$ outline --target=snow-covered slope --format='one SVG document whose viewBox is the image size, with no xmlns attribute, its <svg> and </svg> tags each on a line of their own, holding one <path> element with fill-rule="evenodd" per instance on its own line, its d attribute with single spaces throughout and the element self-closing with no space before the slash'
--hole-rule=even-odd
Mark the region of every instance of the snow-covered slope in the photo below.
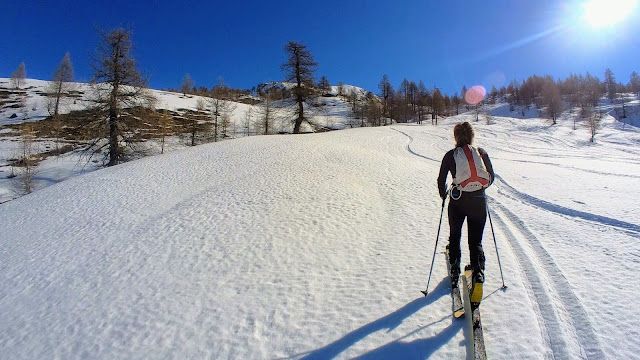
<svg viewBox="0 0 640 360">
<path fill-rule="evenodd" d="M 441 209 L 435 182 L 441 156 L 452 146 L 451 125 L 470 116 L 462 115 L 434 125 L 399 125 L 295 136 L 252 137 L 181 150 L 85 174 L 0 206 L 0 357 L 9 359 L 58 358 L 206 358 L 227 359 L 423 358 L 456 359 L 465 357 L 463 320 L 452 320 L 443 251 L 448 234 L 445 217 L 429 296 L 423 297 Z M 488 357 L 494 359 L 636 358 L 640 353 L 639 336 L 640 320 L 632 313 L 640 285 L 630 279 L 640 271 L 640 209 L 629 189 L 640 177 L 640 133 L 634 129 L 603 129 L 601 141 L 591 146 L 585 129 L 571 130 L 567 125 L 545 126 L 534 121 L 495 117 L 493 126 L 477 123 L 477 143 L 489 151 L 499 177 L 487 194 L 508 290 L 503 291 L 489 223 L 485 233 L 487 276 L 482 311 Z"/>
<path fill-rule="evenodd" d="M 9 126 L 27 121 L 37 121 L 49 117 L 46 94 L 49 81 L 27 79 L 23 88 L 17 91 L 11 88 L 10 79 L 0 78 L 0 126 Z M 308 118 L 314 124 L 315 128 L 304 122 L 302 132 L 310 132 L 316 129 L 341 129 L 358 126 L 360 122 L 350 117 L 350 106 L 343 97 L 321 97 L 316 100 L 314 106 L 308 106 Z M 39 164 L 33 185 L 36 190 L 67 179 L 80 173 L 93 170 L 97 167 L 91 163 L 87 166 L 87 159 L 81 159 L 80 154 L 74 152 L 52 157 Z M 2 134 L 11 130 L 7 128 L 0 130 L 0 205 L 21 195 L 16 190 L 16 180 L 7 178 L 17 170 L 11 168 L 9 159 L 16 159 L 21 152 L 22 145 L 18 136 Z M 228 135 L 233 138 L 257 134 L 256 124 L 260 113 L 259 105 L 251 105 L 243 103 L 233 103 Z M 205 97 L 157 90 L 150 90 L 157 100 L 156 107 L 178 113 L 196 109 L 199 101 L 208 106 L 210 99 Z M 93 89 L 86 83 L 73 83 L 71 87 L 73 97 L 64 98 L 60 108 L 61 114 L 86 109 L 94 93 Z M 288 133 L 293 130 L 293 109 L 276 102 L 275 116 L 271 121 L 271 133 Z M 41 137 L 34 142 L 35 153 L 43 153 L 58 147 L 55 139 Z M 167 139 L 166 151 L 183 148 L 189 145 L 190 141 L 175 136 Z M 160 153 L 160 146 L 152 139 L 145 144 L 150 153 Z M 356 92 L 361 95 L 367 93 L 363 89 L 345 84 L 345 89 Z M 247 131 L 247 116 L 252 121 L 251 130 Z M 20 106 L 23 98 L 26 106 Z"/>
</svg>

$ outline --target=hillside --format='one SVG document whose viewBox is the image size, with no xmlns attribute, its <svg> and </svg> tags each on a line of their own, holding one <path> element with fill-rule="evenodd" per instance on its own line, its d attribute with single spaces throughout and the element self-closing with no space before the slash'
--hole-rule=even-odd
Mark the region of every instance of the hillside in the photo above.
<svg viewBox="0 0 640 360">
<path fill-rule="evenodd" d="M 75 177 L 2 205 L 0 268 L 0 346 L 2 358 L 238 358 L 249 359 L 404 358 L 461 358 L 465 356 L 463 321 L 452 320 L 443 252 L 449 230 L 443 226 L 429 297 L 423 297 L 441 206 L 435 183 L 441 157 L 452 146 L 451 129 L 455 122 L 474 119 L 469 113 L 442 121 L 440 125 L 397 125 L 317 134 L 250 137 L 173 151 Z M 487 194 L 508 290 L 503 291 L 489 223 L 484 240 L 488 271 L 482 313 L 489 359 L 600 358 L 636 358 L 639 353 L 638 318 L 614 309 L 632 308 L 639 283 L 618 281 L 640 271 L 640 208 L 627 191 L 640 177 L 640 132 L 607 116 L 598 142 L 591 144 L 585 126 L 573 130 L 570 120 L 551 127 L 542 120 L 496 116 L 492 125 L 476 122 L 478 144 L 488 150 L 499 178 Z"/>
<path fill-rule="evenodd" d="M 32 144 L 33 151 L 42 161 L 38 163 L 34 184 L 36 190 L 80 174 L 101 167 L 100 158 L 89 158 L 80 151 L 96 134 L 74 131 L 82 128 L 83 121 L 90 115 L 86 112 L 94 93 L 88 83 L 72 83 L 72 89 L 61 107 L 62 123 L 56 124 L 51 120 L 47 106 L 47 81 L 28 79 L 23 89 L 15 90 L 10 87 L 10 80 L 0 78 L 0 204 L 18 197 L 22 194 L 14 176 L 21 168 L 12 165 L 24 149 L 21 137 L 23 124 L 32 124 L 37 135 Z M 208 106 L 209 98 L 157 90 L 149 90 L 157 100 L 155 107 L 158 113 L 168 114 L 172 120 L 171 132 L 165 140 L 165 152 L 188 147 L 191 143 L 190 138 L 191 124 L 188 118 L 191 114 L 197 114 L 200 129 L 196 143 L 201 144 L 213 141 L 210 128 L 211 112 L 209 108 L 197 113 L 198 101 Z M 345 97 L 338 96 L 338 88 L 334 87 L 331 96 L 318 98 L 313 105 L 308 107 L 309 123 L 303 123 L 302 132 L 309 132 L 352 127 L 357 121 L 350 117 L 350 105 Z M 245 102 L 229 101 L 230 115 L 228 129 L 224 140 L 257 135 L 263 132 L 258 125 L 260 103 L 252 98 Z M 161 153 L 159 130 L 144 119 L 150 116 L 132 113 L 130 126 L 139 130 L 144 151 L 138 157 Z M 291 108 L 284 106 L 280 100 L 274 103 L 275 114 L 270 130 L 271 134 L 292 132 Z M 360 99 L 367 91 L 354 86 L 344 85 L 345 94 L 356 93 Z M 23 97 L 26 106 L 20 105 Z M 250 115 L 250 124 L 246 121 Z M 282 83 L 271 83 L 275 86 Z"/>
</svg>

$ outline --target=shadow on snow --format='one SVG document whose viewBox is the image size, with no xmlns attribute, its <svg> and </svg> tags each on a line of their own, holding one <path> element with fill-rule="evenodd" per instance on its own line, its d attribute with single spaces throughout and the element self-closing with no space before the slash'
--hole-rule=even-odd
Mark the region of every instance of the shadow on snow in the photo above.
<svg viewBox="0 0 640 360">
<path fill-rule="evenodd" d="M 403 321 L 440 298 L 449 294 L 450 283 L 448 278 L 444 278 L 427 296 L 416 299 L 396 311 L 357 329 L 328 345 L 305 354 L 301 359 L 329 359 L 335 357 L 371 334 L 385 329 L 389 332 L 401 325 Z M 400 358 L 404 359 L 419 358 L 425 358 L 450 341 L 463 327 L 463 321 L 454 321 L 444 330 L 432 337 L 405 342 L 403 339 L 446 319 L 453 319 L 450 315 L 425 326 L 421 327 L 402 337 L 359 356 L 358 359 L 377 359 Z"/>
</svg>

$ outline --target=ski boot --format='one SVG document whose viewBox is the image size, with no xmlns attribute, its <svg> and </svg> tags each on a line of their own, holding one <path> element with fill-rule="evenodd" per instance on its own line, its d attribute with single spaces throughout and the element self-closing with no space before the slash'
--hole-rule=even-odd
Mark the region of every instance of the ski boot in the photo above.
<svg viewBox="0 0 640 360">
<path fill-rule="evenodd" d="M 460 276 L 460 264 L 458 260 L 457 262 L 451 263 L 450 264 L 450 277 L 452 288 L 453 289 L 457 289 L 458 287 L 458 283 Z"/>
<path fill-rule="evenodd" d="M 477 269 L 477 271 L 473 272 L 471 276 L 470 287 L 470 301 L 473 309 L 477 308 L 482 300 L 483 294 L 484 273 L 482 269 Z M 469 271 L 472 270 L 471 265 L 466 265 L 465 271 Z"/>
</svg>

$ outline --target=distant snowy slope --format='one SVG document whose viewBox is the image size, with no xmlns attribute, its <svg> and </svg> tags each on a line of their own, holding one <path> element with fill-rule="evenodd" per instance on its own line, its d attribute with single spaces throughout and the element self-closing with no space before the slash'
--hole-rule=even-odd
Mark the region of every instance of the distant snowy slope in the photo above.
<svg viewBox="0 0 640 360">
<path fill-rule="evenodd" d="M 0 125 L 15 124 L 26 120 L 35 121 L 43 119 L 49 116 L 46 94 L 49 81 L 27 79 L 22 89 L 16 90 L 12 89 L 8 78 L 0 78 Z M 151 93 L 159 100 L 155 106 L 159 109 L 165 109 L 175 111 L 181 111 L 186 109 L 196 110 L 198 101 L 205 101 L 205 106 L 209 98 L 201 96 L 150 89 Z M 91 104 L 89 100 L 93 97 L 93 90 L 88 83 L 72 83 L 72 93 L 73 97 L 65 98 L 60 110 L 62 114 L 78 110 L 84 110 Z M 240 125 L 244 118 L 245 111 L 256 106 L 238 103 L 232 117 L 232 121 Z M 368 92 L 361 88 L 350 85 L 343 85 L 343 94 L 348 95 L 355 92 L 362 99 Z M 310 109 L 309 119 L 322 122 L 326 114 Z M 279 82 L 262 84 L 264 88 L 274 87 L 281 88 L 290 88 L 294 84 Z M 332 104 L 339 105 L 345 111 L 349 109 L 349 105 L 342 99 L 335 99 Z M 16 107 L 20 102 L 19 94 L 26 93 L 26 106 L 21 108 Z M 278 131 L 289 131 L 289 125 L 283 124 L 278 126 Z M 338 87 L 333 85 L 331 94 L 338 95 Z M 341 129 L 347 125 L 334 121 L 334 125 Z M 341 119 L 341 123 L 346 120 L 346 116 Z M 281 117 L 286 114 L 280 114 Z"/>
<path fill-rule="evenodd" d="M 10 165 L 22 150 L 17 124 L 42 120 L 49 117 L 47 93 L 49 82 L 39 80 L 27 79 L 22 89 L 13 89 L 10 84 L 10 79 L 0 78 L 0 205 L 21 195 L 16 189 L 16 179 L 9 178 L 18 171 Z M 304 122 L 301 131 L 307 132 L 343 129 L 358 126 L 362 121 L 351 116 L 351 105 L 342 97 L 320 97 L 311 105 L 307 107 L 308 112 L 306 116 L 313 125 Z M 34 191 L 89 170 L 93 170 L 96 165 L 86 166 L 86 159 L 80 159 L 80 152 L 76 151 L 62 156 L 53 156 L 39 164 L 34 183 Z M 250 104 L 235 102 L 231 102 L 228 128 L 226 134 L 228 139 L 260 134 L 260 104 L 256 102 L 258 98 L 251 98 Z M 157 100 L 155 106 L 159 109 L 170 110 L 178 119 L 188 111 L 196 110 L 200 101 L 206 107 L 205 111 L 211 111 L 210 98 L 201 96 L 156 90 L 149 90 Z M 64 97 L 60 107 L 60 113 L 65 114 L 75 111 L 88 110 L 95 92 L 87 83 L 72 83 L 70 97 Z M 290 133 L 293 129 L 294 110 L 280 102 L 275 102 L 276 111 L 270 121 L 270 133 Z M 73 139 L 66 138 L 63 142 L 53 138 L 37 138 L 34 144 L 35 152 L 42 154 L 58 148 L 61 143 L 74 143 Z M 170 151 L 188 146 L 191 142 L 178 136 L 173 136 L 166 139 L 165 151 Z M 161 152 L 157 140 L 147 140 L 143 146 L 152 154 Z M 345 89 L 366 93 L 363 89 L 345 85 Z"/>
</svg>

